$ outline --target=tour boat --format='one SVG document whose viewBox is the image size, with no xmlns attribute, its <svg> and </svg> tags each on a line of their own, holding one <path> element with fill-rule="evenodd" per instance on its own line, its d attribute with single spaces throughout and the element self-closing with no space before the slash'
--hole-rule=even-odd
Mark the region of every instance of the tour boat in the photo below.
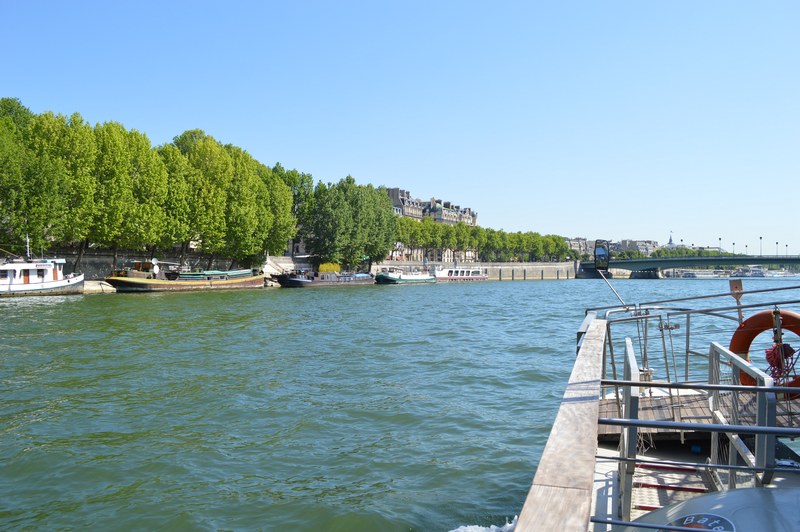
<svg viewBox="0 0 800 532">
<path fill-rule="evenodd" d="M 437 282 L 452 282 L 475 281 L 483 281 L 488 280 L 488 274 L 484 273 L 479 269 L 462 268 L 437 269 L 434 273 Z"/>
<path fill-rule="evenodd" d="M 541 530 L 600 531 L 666 530 L 798 530 L 798 502 L 800 498 L 800 459 L 794 439 L 800 437 L 800 379 L 794 369 L 796 354 L 789 342 L 797 344 L 800 331 L 800 286 L 743 291 L 741 280 L 730 280 L 730 291 L 696 297 L 628 304 L 614 289 L 620 305 L 588 309 L 577 335 L 577 357 L 559 409 L 515 528 L 516 532 Z"/>
<path fill-rule="evenodd" d="M 308 271 L 293 271 L 295 272 L 281 274 L 273 277 L 282 287 L 292 288 L 313 287 L 347 286 L 375 284 L 375 278 L 371 275 L 367 273 L 316 272 Z"/>
<path fill-rule="evenodd" d="M 50 295 L 79 294 L 83 293 L 84 277 L 82 273 L 64 273 L 65 259 L 61 258 L 41 259 L 31 259 L 15 258 L 0 263 L 0 297 L 38 295 Z"/>
<path fill-rule="evenodd" d="M 263 288 L 265 284 L 265 276 L 254 270 L 248 269 L 224 270 L 205 270 L 189 271 L 178 268 L 176 264 L 160 262 L 156 259 L 135 261 L 132 266 L 118 271 L 112 276 L 104 280 L 110 284 L 119 292 L 193 291 L 253 288 Z"/>
<path fill-rule="evenodd" d="M 436 283 L 436 277 L 426 271 L 407 271 L 398 267 L 381 268 L 380 272 L 375 275 L 375 282 L 378 284 L 402 284 L 425 283 Z"/>
</svg>

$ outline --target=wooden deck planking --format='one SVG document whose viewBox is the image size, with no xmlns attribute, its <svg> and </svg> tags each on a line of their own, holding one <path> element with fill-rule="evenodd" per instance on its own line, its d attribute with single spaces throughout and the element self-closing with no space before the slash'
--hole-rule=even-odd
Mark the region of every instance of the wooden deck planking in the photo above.
<svg viewBox="0 0 800 532">
<path fill-rule="evenodd" d="M 674 396 L 671 403 L 669 397 L 659 396 L 655 397 L 645 396 L 639 398 L 639 418 L 648 421 L 677 421 L 707 423 L 711 421 L 711 413 L 706 396 L 698 394 L 685 394 L 678 396 Z M 618 417 L 615 399 L 601 399 L 599 417 L 609 418 Z M 598 429 L 598 439 L 603 440 L 615 440 L 619 438 L 620 427 L 611 425 L 600 425 Z M 678 435 L 676 431 L 668 429 L 650 428 L 641 427 L 638 431 L 643 434 L 658 435 Z M 673 404 L 680 407 L 681 420 L 673 417 Z"/>
<path fill-rule="evenodd" d="M 712 422 L 710 408 L 706 396 L 699 394 L 684 394 L 673 398 L 674 405 L 681 405 L 680 414 L 681 418 L 673 417 L 669 397 L 658 396 L 654 397 L 645 396 L 639 398 L 639 418 L 643 420 L 676 421 L 704 423 Z M 800 401 L 777 401 L 777 427 L 797 427 L 800 423 Z M 746 425 L 756 425 L 756 419 L 755 394 L 740 399 L 738 420 L 734 423 Z M 600 400 L 599 418 L 619 418 L 615 398 Z M 597 438 L 601 441 L 618 440 L 621 427 L 610 425 L 599 425 Z M 638 432 L 663 437 L 677 437 L 679 432 L 669 429 L 660 429 L 641 427 Z M 726 405 L 723 399 L 723 411 L 730 408 L 728 399 Z M 726 416 L 729 422 L 734 422 L 732 416 Z M 691 433 L 684 430 L 684 434 Z"/>
</svg>

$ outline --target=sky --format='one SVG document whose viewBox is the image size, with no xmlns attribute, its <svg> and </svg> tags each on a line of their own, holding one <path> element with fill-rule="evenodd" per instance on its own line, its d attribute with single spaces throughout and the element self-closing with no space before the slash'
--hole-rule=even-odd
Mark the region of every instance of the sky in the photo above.
<svg viewBox="0 0 800 532">
<path fill-rule="evenodd" d="M 800 255 L 796 208 L 800 186 L 800 1 L 775 1 L 459 1 L 150 1 L 120 2 L 5 1 L 2 6 L 0 97 L 17 98 L 34 113 L 79 114 L 91 124 L 113 121 L 145 133 L 154 146 L 167 143 L 186 130 L 199 128 L 223 143 L 243 148 L 261 162 L 311 174 L 316 182 L 336 182 L 350 174 L 358 183 L 400 188 L 425 201 L 433 197 L 476 210 L 480 227 L 588 238 L 652 240 L 752 253 Z"/>
</svg>

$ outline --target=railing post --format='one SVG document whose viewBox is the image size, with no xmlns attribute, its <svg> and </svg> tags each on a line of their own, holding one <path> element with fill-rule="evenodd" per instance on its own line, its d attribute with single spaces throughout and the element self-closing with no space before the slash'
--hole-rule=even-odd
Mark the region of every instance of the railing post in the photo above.
<svg viewBox="0 0 800 532">
<path fill-rule="evenodd" d="M 772 470 L 775 466 L 775 435 L 758 434 L 756 437 L 756 466 L 766 468 L 762 475 L 757 475 L 761 484 L 770 484 L 774 473 Z M 775 393 L 767 392 L 759 392 L 757 395 L 757 425 L 763 427 L 772 427 L 776 426 L 776 400 Z M 774 386 L 774 381 L 770 376 L 765 379 L 758 381 L 761 386 Z"/>
<path fill-rule="evenodd" d="M 620 498 L 618 508 L 618 515 L 624 520 L 629 521 L 631 517 L 631 511 L 633 480 L 638 438 L 638 430 L 636 426 L 621 427 L 621 439 L 620 452 L 623 459 L 620 463 L 619 477 L 620 491 Z M 623 417 L 630 419 L 638 419 L 638 386 L 635 391 L 633 386 L 625 386 L 623 391 L 624 403 Z M 628 381 L 639 380 L 639 369 L 636 360 L 632 342 L 630 338 L 626 338 L 626 352 L 624 368 L 624 379 Z"/>
</svg>

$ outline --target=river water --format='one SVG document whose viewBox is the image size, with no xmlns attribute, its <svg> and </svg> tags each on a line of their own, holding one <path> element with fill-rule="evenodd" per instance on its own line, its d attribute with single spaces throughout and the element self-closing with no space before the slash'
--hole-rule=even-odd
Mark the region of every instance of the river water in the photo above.
<svg viewBox="0 0 800 532">
<path fill-rule="evenodd" d="M 454 530 L 508 530 L 526 496 L 574 360 L 576 332 L 586 307 L 616 304 L 617 298 L 601 279 L 413 286 L 376 286 L 321 289 L 280 289 L 190 294 L 109 294 L 0 300 L 0 529 L 449 531 Z M 627 302 L 727 291 L 724 280 L 611 281 Z"/>
</svg>

